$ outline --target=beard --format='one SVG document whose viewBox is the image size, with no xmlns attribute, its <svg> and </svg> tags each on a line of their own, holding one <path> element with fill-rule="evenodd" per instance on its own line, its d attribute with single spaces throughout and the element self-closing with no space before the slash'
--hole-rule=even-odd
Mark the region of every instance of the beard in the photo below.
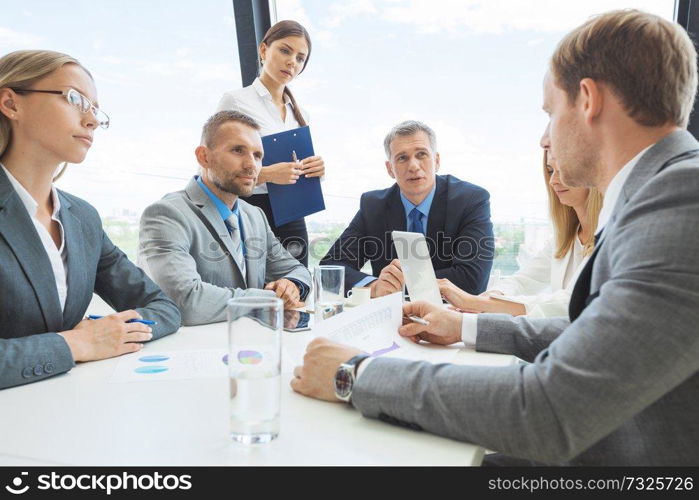
<svg viewBox="0 0 699 500">
<path fill-rule="evenodd" d="M 254 189 L 254 184 L 251 186 L 246 185 L 239 181 L 239 176 L 255 176 L 255 171 L 244 171 L 237 173 L 228 172 L 222 169 L 215 169 L 219 172 L 212 172 L 211 179 L 212 183 L 221 191 L 242 197 L 249 197 L 252 193 Z"/>
<path fill-rule="evenodd" d="M 560 179 L 563 184 L 569 187 L 596 187 L 598 182 L 598 175 L 601 170 L 600 157 L 598 150 L 598 146 L 582 133 L 578 127 L 570 123 L 565 133 L 561 135 L 553 146 L 556 163 L 560 173 Z"/>
</svg>

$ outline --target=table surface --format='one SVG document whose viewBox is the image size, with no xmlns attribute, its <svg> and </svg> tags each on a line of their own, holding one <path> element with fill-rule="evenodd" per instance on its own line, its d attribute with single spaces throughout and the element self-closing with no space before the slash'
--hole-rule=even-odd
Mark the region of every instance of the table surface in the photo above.
<svg viewBox="0 0 699 500">
<path fill-rule="evenodd" d="M 0 429 L 0 465 L 374 465 L 480 465 L 484 451 L 481 447 L 399 427 L 363 417 L 348 405 L 318 401 L 294 393 L 289 386 L 293 367 L 283 357 L 280 436 L 270 444 L 244 445 L 232 442 L 228 436 L 228 378 L 149 381 L 126 383 L 110 383 L 110 378 L 120 358 L 115 358 L 78 365 L 69 372 L 43 381 L 0 391 Z M 177 333 L 146 345 L 141 353 L 227 348 L 226 323 L 181 328 Z M 481 353 L 461 349 L 456 363 L 480 365 L 509 365 L 517 360 L 511 356 Z M 283 350 L 299 352 L 312 337 L 312 333 L 283 333 Z"/>
</svg>

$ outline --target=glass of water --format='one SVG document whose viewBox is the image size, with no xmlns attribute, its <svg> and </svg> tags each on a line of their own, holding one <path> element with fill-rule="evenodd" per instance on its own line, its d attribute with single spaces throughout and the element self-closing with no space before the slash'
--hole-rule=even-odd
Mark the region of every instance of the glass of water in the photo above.
<svg viewBox="0 0 699 500">
<path fill-rule="evenodd" d="M 320 321 L 338 314 L 343 311 L 344 301 L 344 287 L 345 269 L 343 266 L 321 265 L 314 268 L 314 293 L 315 315 L 315 321 Z"/>
<path fill-rule="evenodd" d="M 283 325 L 283 301 L 277 298 L 255 297 L 232 298 L 227 302 L 229 347 L 228 360 L 230 395 L 230 434 L 233 441 L 249 444 L 269 442 L 278 436 L 279 430 L 281 383 L 281 337 Z"/>
</svg>

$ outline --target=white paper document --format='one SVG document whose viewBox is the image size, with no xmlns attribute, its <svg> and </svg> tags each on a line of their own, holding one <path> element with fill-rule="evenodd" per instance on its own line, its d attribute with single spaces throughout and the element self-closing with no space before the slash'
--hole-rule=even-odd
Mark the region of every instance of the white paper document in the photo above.
<svg viewBox="0 0 699 500">
<path fill-rule="evenodd" d="M 228 376 L 227 353 L 226 349 L 210 349 L 206 350 L 182 351 L 172 351 L 162 352 L 154 351 L 146 352 L 142 351 L 124 356 L 119 361 L 110 379 L 110 383 L 140 382 L 145 381 L 214 378 L 224 378 Z"/>
<path fill-rule="evenodd" d="M 314 326 L 312 335 L 326 337 L 337 342 L 353 346 L 368 353 L 373 357 L 388 356 L 416 360 L 423 360 L 435 363 L 452 362 L 459 350 L 459 346 L 446 346 L 430 345 L 423 343 L 417 344 L 398 335 L 398 329 L 402 323 L 402 302 L 401 293 L 395 293 L 387 296 L 372 300 L 360 306 L 354 307 L 328 319 L 318 322 Z"/>
</svg>

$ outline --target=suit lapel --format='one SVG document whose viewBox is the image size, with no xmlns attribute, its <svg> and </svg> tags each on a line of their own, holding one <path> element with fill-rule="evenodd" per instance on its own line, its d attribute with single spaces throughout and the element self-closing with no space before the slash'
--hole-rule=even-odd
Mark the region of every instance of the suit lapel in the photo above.
<svg viewBox="0 0 699 500">
<path fill-rule="evenodd" d="M 5 240 L 15 255 L 35 293 L 48 331 L 60 331 L 62 326 L 62 313 L 53 271 L 49 260 L 40 238 L 28 213 L 4 172 L 0 168 L 0 234 Z"/>
<path fill-rule="evenodd" d="M 551 285 L 553 289 L 560 289 L 564 288 L 563 283 L 566 271 L 573 254 L 572 248 L 563 258 L 559 260 L 552 257 L 551 262 L 552 262 L 551 269 Z"/>
<path fill-rule="evenodd" d="M 383 240 L 384 248 L 390 249 L 390 253 L 381 255 L 378 268 L 381 269 L 398 255 L 393 244 L 391 232 L 395 230 L 402 231 L 406 231 L 407 227 L 405 210 L 400 197 L 400 192 L 397 184 L 394 184 L 386 199 L 384 219 L 385 223 L 384 228 Z M 376 215 L 381 218 L 381 213 Z"/>
<path fill-rule="evenodd" d="M 199 209 L 199 217 L 209 229 L 213 237 L 217 240 L 219 244 L 226 248 L 231 265 L 238 271 L 238 274 L 243 283 L 246 283 L 246 277 L 244 276 L 240 267 L 233 257 L 235 254 L 231 237 L 229 232 L 220 214 L 207 194 L 200 187 L 195 178 L 192 178 L 185 189 L 186 194 Z"/>
<path fill-rule="evenodd" d="M 388 232 L 395 230 L 403 231 L 407 231 L 405 210 L 400 197 L 400 192 L 397 184 L 395 184 L 389 193 L 386 199 L 385 226 Z"/>
<path fill-rule="evenodd" d="M 435 194 L 430 208 L 427 225 L 426 232 L 428 246 L 430 251 L 430 255 L 437 255 L 435 252 L 435 245 L 438 241 L 438 237 L 440 233 L 445 234 L 447 200 L 448 196 L 447 187 L 447 182 L 440 176 L 436 176 L 436 185 Z"/>
<path fill-rule="evenodd" d="M 260 233 L 264 226 L 256 225 L 250 212 L 251 207 L 246 202 L 239 198 L 238 205 L 243 226 L 243 230 L 246 252 L 247 287 L 252 288 L 263 288 L 264 284 L 264 275 L 266 260 L 266 234 Z"/>
<path fill-rule="evenodd" d="M 80 307 L 85 296 L 92 293 L 93 284 L 89 282 L 86 264 L 87 260 L 84 246 L 86 242 L 82 229 L 82 224 L 77 215 L 73 213 L 71 204 L 66 197 L 59 192 L 61 207 L 59 215 L 63 227 L 67 256 L 67 287 L 68 291 L 63 316 L 72 324 L 77 316 L 83 315 L 83 311 L 75 311 Z"/>
</svg>

